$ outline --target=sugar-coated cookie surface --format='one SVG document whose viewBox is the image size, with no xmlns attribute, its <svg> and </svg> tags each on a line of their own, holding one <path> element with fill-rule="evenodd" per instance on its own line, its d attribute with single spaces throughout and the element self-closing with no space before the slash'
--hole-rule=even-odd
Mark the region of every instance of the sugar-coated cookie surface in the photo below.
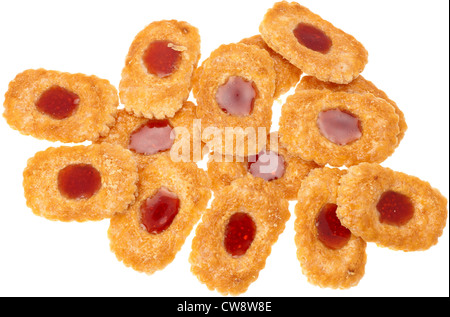
<svg viewBox="0 0 450 317">
<path fill-rule="evenodd" d="M 257 279 L 260 271 L 264 268 L 266 259 L 271 252 L 271 248 L 285 228 L 285 224 L 290 217 L 287 201 L 278 197 L 268 189 L 264 180 L 246 177 L 237 180 L 230 185 L 217 192 L 211 206 L 204 215 L 201 222 L 197 227 L 195 236 L 192 243 L 192 249 L 189 259 L 192 271 L 202 283 L 212 290 L 216 290 L 222 294 L 238 295 L 246 291 L 250 284 Z M 246 245 L 246 249 L 242 250 L 240 245 Z M 232 222 L 239 217 L 242 221 Z"/>
<path fill-rule="evenodd" d="M 350 166 L 363 162 L 382 162 L 393 153 L 398 145 L 399 117 L 396 113 L 394 107 L 386 101 L 371 94 L 353 94 L 341 92 L 333 92 L 326 90 L 297 90 L 295 94 L 288 97 L 286 102 L 282 107 L 279 132 L 282 144 L 292 153 L 298 155 L 305 160 L 312 160 L 321 165 L 329 164 L 336 167 L 343 166 Z"/>
<path fill-rule="evenodd" d="M 297 255 L 304 273 L 310 283 L 323 287 L 344 289 L 356 286 L 364 275 L 366 260 L 366 244 L 361 238 L 350 234 L 346 237 L 347 241 L 339 242 L 341 246 L 337 249 L 330 248 L 319 239 L 319 233 L 318 218 L 324 207 L 329 204 L 336 204 L 340 177 L 346 173 L 344 170 L 325 168 L 314 170 L 302 181 L 298 196 L 298 201 L 295 208 L 296 219 L 294 227 L 296 232 L 295 241 L 297 248 Z M 336 234 L 339 239 L 338 229 L 332 218 L 330 230 L 335 233 L 331 238 Z"/>
<path fill-rule="evenodd" d="M 29 69 L 17 75 L 14 80 L 10 82 L 8 90 L 5 95 L 4 105 L 5 109 L 3 115 L 10 126 L 25 135 L 30 135 L 39 139 L 69 143 L 74 142 L 93 141 L 109 132 L 109 128 L 114 122 L 119 102 L 116 88 L 106 80 L 97 77 L 42 69 Z"/>
<path fill-rule="evenodd" d="M 200 38 L 198 29 L 186 22 L 173 20 L 154 21 L 137 34 L 131 45 L 125 62 L 119 87 L 120 100 L 125 106 L 126 110 L 133 113 L 137 116 L 160 119 L 174 116 L 189 96 L 191 85 L 191 77 L 200 57 Z M 149 66 L 148 62 L 154 63 L 155 71 Z M 174 55 L 173 59 L 169 58 Z"/>
<path fill-rule="evenodd" d="M 111 218 L 108 234 L 111 249 L 115 254 L 118 260 L 137 271 L 150 274 L 162 269 L 170 263 L 180 249 L 193 227 L 197 223 L 206 207 L 211 194 L 206 173 L 193 163 L 174 163 L 166 156 L 160 156 L 139 171 L 138 196 L 134 204 L 125 212 Z M 174 196 L 178 201 L 178 205 L 170 223 L 166 223 L 166 229 L 155 232 L 150 229 L 152 220 L 159 226 L 170 217 L 166 213 L 171 200 L 165 201 L 160 198 L 149 208 L 144 207 L 148 200 L 153 198 L 159 191 L 168 193 L 169 198 Z M 147 216 L 145 212 L 154 212 Z"/>
<path fill-rule="evenodd" d="M 121 213 L 135 200 L 136 184 L 138 177 L 136 164 L 130 151 L 126 150 L 119 146 L 104 143 L 97 145 L 50 148 L 44 151 L 36 153 L 34 157 L 29 159 L 23 174 L 23 185 L 27 204 L 35 214 L 51 220 L 68 221 L 76 221 L 81 222 L 91 220 L 99 220 L 110 217 L 117 213 Z"/>
<path fill-rule="evenodd" d="M 368 54 L 365 48 L 352 36 L 342 31 L 298 3 L 282 1 L 276 3 L 265 15 L 259 29 L 264 40 L 269 46 L 307 74 L 314 76 L 321 80 L 342 84 L 349 83 L 363 71 L 368 61 Z"/>
<path fill-rule="evenodd" d="M 343 176 L 340 182 L 337 201 L 338 205 L 337 214 L 344 225 L 367 242 L 374 242 L 379 245 L 396 250 L 410 251 L 425 250 L 436 244 L 445 227 L 448 213 L 447 206 L 447 199 L 436 189 L 432 187 L 429 183 L 412 176 L 383 167 L 377 164 L 362 163 L 349 169 L 347 175 Z"/>
</svg>

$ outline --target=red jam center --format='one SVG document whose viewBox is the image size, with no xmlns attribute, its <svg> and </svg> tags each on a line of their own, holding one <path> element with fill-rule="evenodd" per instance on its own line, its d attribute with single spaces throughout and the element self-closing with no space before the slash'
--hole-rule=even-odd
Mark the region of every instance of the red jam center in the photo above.
<svg viewBox="0 0 450 317">
<path fill-rule="evenodd" d="M 336 214 L 337 204 L 328 203 L 322 207 L 317 217 L 316 221 L 316 225 L 318 233 L 318 239 L 327 247 L 331 249 L 336 250 L 341 248 L 345 246 L 349 240 L 351 236 L 351 232 L 345 227 L 341 223 Z"/>
<path fill-rule="evenodd" d="M 281 178 L 285 172 L 285 161 L 283 157 L 275 152 L 271 151 L 263 151 L 254 158 L 249 159 L 248 170 L 253 176 L 262 178 L 267 181 L 270 181 Z"/>
<path fill-rule="evenodd" d="M 71 116 L 75 111 L 79 105 L 80 99 L 78 95 L 63 88 L 59 86 L 53 86 L 43 92 L 39 99 L 35 104 L 38 110 L 43 113 L 55 119 L 59 120 L 64 119 Z"/>
<path fill-rule="evenodd" d="M 67 198 L 72 199 L 87 199 L 91 197 L 96 193 L 97 193 L 101 186 L 101 176 L 97 169 L 88 164 L 73 164 L 66 167 L 59 171 L 58 176 L 58 188 L 61 194 Z"/>
<path fill-rule="evenodd" d="M 231 216 L 225 230 L 224 242 L 225 248 L 228 253 L 234 257 L 238 257 L 244 255 L 250 246 L 253 241 L 255 237 L 256 230 L 256 226 L 252 218 L 247 214 L 242 212 L 238 212 Z"/>
<path fill-rule="evenodd" d="M 141 220 L 147 231 L 152 234 L 159 234 L 168 228 L 172 223 L 175 217 L 178 213 L 180 202 L 178 196 L 162 186 L 155 195 L 146 199 L 140 207 L 141 215 Z"/>
<path fill-rule="evenodd" d="M 376 207 L 380 215 L 379 219 L 381 223 L 385 223 L 390 225 L 399 226 L 405 225 L 413 216 L 414 212 L 414 207 L 409 197 L 394 191 L 387 191 L 381 195 L 380 199 Z"/>
<path fill-rule="evenodd" d="M 174 141 L 174 137 L 172 133 L 172 128 L 168 120 L 150 120 L 146 123 L 133 132 L 130 136 L 129 144 L 128 148 L 133 151 L 139 154 L 150 155 L 154 154 L 168 150 L 172 147 Z"/>
<path fill-rule="evenodd" d="M 218 88 L 216 95 L 216 100 L 222 111 L 231 115 L 242 116 L 247 116 L 253 111 L 254 103 L 257 94 L 256 89 L 252 81 L 248 81 L 238 76 L 231 76 L 227 82 Z"/>
<path fill-rule="evenodd" d="M 181 52 L 177 50 L 173 49 L 173 43 L 166 41 L 157 41 L 150 43 L 143 55 L 143 61 L 148 71 L 148 72 L 161 78 L 166 77 L 170 75 L 176 70 L 177 66 L 181 59 Z"/>
<path fill-rule="evenodd" d="M 356 117 L 350 113 L 336 109 L 331 110 L 323 111 L 319 114 L 317 121 L 318 127 L 322 135 L 332 142 L 338 145 L 346 145 L 351 143 L 360 139 L 362 135 L 361 126 L 360 120 Z"/>
<path fill-rule="evenodd" d="M 324 32 L 317 28 L 309 24 L 301 23 L 296 26 L 293 32 L 299 43 L 308 48 L 317 52 L 325 54 L 329 51 L 332 45 L 332 42 L 328 36 Z"/>
</svg>

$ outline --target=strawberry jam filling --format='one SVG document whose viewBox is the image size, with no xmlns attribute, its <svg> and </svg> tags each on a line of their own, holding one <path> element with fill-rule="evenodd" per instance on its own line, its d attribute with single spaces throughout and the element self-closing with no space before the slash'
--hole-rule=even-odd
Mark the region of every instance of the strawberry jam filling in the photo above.
<svg viewBox="0 0 450 317">
<path fill-rule="evenodd" d="M 173 43 L 166 41 L 155 41 L 150 43 L 143 55 L 143 62 L 148 72 L 161 78 L 166 77 L 170 75 L 176 70 L 179 63 L 181 59 L 181 52 L 174 49 Z"/>
<path fill-rule="evenodd" d="M 128 148 L 133 151 L 139 154 L 150 155 L 169 150 L 172 146 L 174 141 L 174 137 L 172 133 L 172 128 L 168 120 L 150 120 L 145 124 L 143 125 L 133 132 L 132 132 L 130 136 Z"/>
<path fill-rule="evenodd" d="M 253 81 L 248 81 L 238 76 L 231 76 L 227 82 L 218 88 L 216 95 L 216 100 L 222 111 L 231 115 L 242 116 L 247 116 L 253 111 L 254 103 L 257 93 Z"/>
<path fill-rule="evenodd" d="M 255 237 L 256 231 L 256 226 L 252 218 L 248 214 L 241 212 L 237 212 L 231 216 L 225 230 L 224 241 L 224 245 L 226 250 L 230 255 L 234 257 L 238 257 L 244 255 L 252 243 Z"/>
<path fill-rule="evenodd" d="M 379 213 L 379 219 L 381 223 L 385 223 L 389 225 L 397 226 L 401 226 L 406 224 L 413 216 L 414 212 L 414 207 L 409 197 L 394 191 L 388 191 L 382 194 L 376 206 Z"/>
<path fill-rule="evenodd" d="M 321 134 L 330 141 L 338 145 L 347 145 L 360 139 L 362 135 L 361 124 L 359 119 L 351 113 L 337 109 L 323 111 L 318 115 L 317 124 Z"/>
<path fill-rule="evenodd" d="M 351 236 L 351 232 L 345 227 L 341 223 L 336 214 L 337 205 L 332 203 L 328 203 L 322 207 L 316 219 L 316 225 L 318 234 L 318 238 L 324 245 L 330 249 L 335 250 L 339 249 L 345 246 L 349 240 Z"/>
<path fill-rule="evenodd" d="M 178 196 L 170 191 L 166 187 L 161 187 L 155 195 L 146 199 L 142 204 L 140 208 L 141 214 L 141 220 L 147 231 L 152 234 L 158 234 L 166 230 L 172 223 L 176 215 L 178 214 L 180 202 Z"/>
<path fill-rule="evenodd" d="M 75 112 L 78 107 L 80 100 L 78 95 L 62 87 L 58 86 L 53 86 L 48 89 L 44 91 L 38 100 L 35 105 L 39 111 L 49 116 L 54 119 L 61 120 L 71 116 Z"/>
<path fill-rule="evenodd" d="M 293 32 L 299 43 L 311 50 L 325 54 L 329 51 L 332 45 L 332 42 L 328 36 L 324 32 L 317 28 L 309 24 L 301 23 L 296 26 Z"/>
<path fill-rule="evenodd" d="M 97 193 L 101 186 L 101 176 L 97 169 L 88 164 L 76 164 L 72 165 L 69 165 L 58 172 L 58 189 L 63 196 L 70 199 L 87 199 L 91 197 L 96 193 Z"/>
<path fill-rule="evenodd" d="M 270 181 L 281 178 L 285 172 L 285 161 L 283 157 L 275 152 L 271 151 L 263 151 L 255 157 L 249 159 L 248 167 L 248 171 L 255 177 L 262 178 L 267 181 Z"/>
</svg>

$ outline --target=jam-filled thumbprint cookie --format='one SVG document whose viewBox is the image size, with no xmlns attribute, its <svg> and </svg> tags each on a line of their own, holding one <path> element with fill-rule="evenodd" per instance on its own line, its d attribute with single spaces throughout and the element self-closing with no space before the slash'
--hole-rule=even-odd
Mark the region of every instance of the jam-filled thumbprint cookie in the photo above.
<svg viewBox="0 0 450 317">
<path fill-rule="evenodd" d="M 189 259 L 192 271 L 202 283 L 212 290 L 216 290 L 222 294 L 238 295 L 246 291 L 252 282 L 257 279 L 260 271 L 264 268 L 266 260 L 271 252 L 272 245 L 277 241 L 279 235 L 284 231 L 285 225 L 290 216 L 287 200 L 281 199 L 272 191 L 268 188 L 266 182 L 260 178 L 245 177 L 235 181 L 229 186 L 216 193 L 210 209 L 203 215 L 201 223 L 197 227 L 195 236 L 192 243 L 192 249 Z"/>
<path fill-rule="evenodd" d="M 362 162 L 381 162 L 393 154 L 398 145 L 399 125 L 399 117 L 390 103 L 369 93 L 365 94 L 353 94 L 342 92 L 334 92 L 326 90 L 297 90 L 294 95 L 288 97 L 286 103 L 282 106 L 279 132 L 282 144 L 292 153 L 308 161 L 312 160 L 321 165 L 329 164 L 336 167 L 355 165 Z"/>
<path fill-rule="evenodd" d="M 27 204 L 35 214 L 51 220 L 68 221 L 76 221 L 81 222 L 91 220 L 99 220 L 110 217 L 117 213 L 121 213 L 135 200 L 136 184 L 138 178 L 137 167 L 130 151 L 126 150 L 119 146 L 104 143 L 97 145 L 49 148 L 44 151 L 36 153 L 34 157 L 29 159 L 23 174 L 24 178 L 23 183 Z"/>
<path fill-rule="evenodd" d="M 209 181 L 205 171 L 197 167 L 195 163 L 173 163 L 168 156 L 159 156 L 139 172 L 138 190 L 139 194 L 135 201 L 125 213 L 118 214 L 111 218 L 108 234 L 111 249 L 115 254 L 118 260 L 137 271 L 151 274 L 166 267 L 174 259 L 193 227 L 199 220 L 205 209 L 211 195 L 209 188 Z"/>
<path fill-rule="evenodd" d="M 447 206 L 447 199 L 436 189 L 432 187 L 429 183 L 412 176 L 383 167 L 377 164 L 362 163 L 349 169 L 347 174 L 341 178 L 338 192 L 338 208 L 336 212 L 342 223 L 353 233 L 368 242 L 374 242 L 378 245 L 396 250 L 411 251 L 425 250 L 436 244 L 445 227 L 448 213 Z"/>
<path fill-rule="evenodd" d="M 191 77 L 200 57 L 200 38 L 198 29 L 186 22 L 173 20 L 154 21 L 137 34 L 131 45 L 125 62 L 119 87 L 120 100 L 124 105 L 126 110 L 133 113 L 137 116 L 160 119 L 173 116 L 182 106 L 184 101 L 188 99 L 191 87 Z"/>
<path fill-rule="evenodd" d="M 307 74 L 315 77 L 323 81 L 328 81 L 341 84 L 346 84 L 357 78 L 364 69 L 368 61 L 368 51 L 354 37 L 342 31 L 298 3 L 282 1 L 275 4 L 266 14 L 260 26 L 260 32 L 265 42 L 275 51 L 284 57 Z"/>
<path fill-rule="evenodd" d="M 295 241 L 297 248 L 297 256 L 300 262 L 303 273 L 312 284 L 324 287 L 339 289 L 349 288 L 357 285 L 364 275 L 366 260 L 366 242 L 354 235 L 345 227 L 341 223 L 336 214 L 338 189 L 341 176 L 345 174 L 345 170 L 325 168 L 313 170 L 303 181 L 298 194 L 298 201 L 295 208 L 296 219 L 295 224 Z"/>
<path fill-rule="evenodd" d="M 197 109 L 197 117 L 202 120 L 202 140 L 216 153 L 227 155 L 253 155 L 258 153 L 265 144 L 266 135 L 270 131 L 273 99 L 275 88 L 275 77 L 274 62 L 267 51 L 256 46 L 239 43 L 223 45 L 211 53 L 196 72 L 193 83 L 193 92 L 198 104 Z M 236 137 L 227 142 L 227 130 L 232 129 Z M 265 129 L 263 137 L 259 135 L 258 128 Z M 220 135 L 220 142 L 211 145 L 211 140 L 218 141 Z M 212 129 L 209 134 L 206 129 Z"/>
<path fill-rule="evenodd" d="M 30 135 L 39 139 L 69 143 L 76 142 L 93 141 L 108 133 L 109 127 L 114 123 L 119 102 L 116 88 L 106 80 L 97 77 L 42 69 L 30 69 L 19 74 L 10 82 L 8 91 L 6 92 L 4 104 L 5 110 L 3 115 L 11 127 L 26 135 Z"/>
</svg>

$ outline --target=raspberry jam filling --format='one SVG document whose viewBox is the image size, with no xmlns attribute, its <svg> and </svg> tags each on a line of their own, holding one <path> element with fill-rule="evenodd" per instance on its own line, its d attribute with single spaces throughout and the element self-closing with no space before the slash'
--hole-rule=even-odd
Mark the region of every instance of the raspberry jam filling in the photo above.
<svg viewBox="0 0 450 317">
<path fill-rule="evenodd" d="M 143 61 L 146 68 L 148 72 L 161 78 L 167 77 L 173 73 L 176 69 L 181 59 L 181 52 L 173 48 L 174 44 L 168 41 L 154 41 L 149 45 L 144 53 L 143 57 Z"/>
<path fill-rule="evenodd" d="M 58 86 L 52 86 L 44 92 L 42 94 L 38 100 L 35 105 L 39 111 L 53 118 L 54 119 L 61 120 L 71 116 L 75 112 L 78 107 L 80 100 L 78 95 L 62 87 Z"/>
<path fill-rule="evenodd" d="M 409 197 L 394 191 L 388 191 L 382 194 L 376 206 L 379 213 L 379 219 L 381 223 L 385 223 L 389 225 L 397 226 L 401 226 L 406 224 L 413 216 L 414 212 L 414 207 Z"/>
<path fill-rule="evenodd" d="M 256 231 L 256 226 L 252 218 L 248 214 L 241 212 L 237 212 L 231 216 L 225 230 L 224 241 L 224 245 L 226 250 L 230 255 L 234 257 L 238 257 L 244 255 L 250 246 L 253 241 L 255 237 Z"/>
<path fill-rule="evenodd" d="M 328 203 L 323 206 L 318 215 L 316 219 L 316 225 L 318 233 L 318 239 L 327 247 L 333 250 L 339 249 L 345 246 L 349 240 L 351 236 L 351 232 L 345 227 L 341 223 L 336 214 L 337 205 L 332 203 Z"/>
<path fill-rule="evenodd" d="M 146 155 L 150 155 L 165 151 L 170 149 L 174 142 L 174 137 L 172 133 L 172 127 L 168 120 L 150 120 L 145 124 L 143 125 L 133 132 L 132 132 L 130 136 L 128 148 L 136 153 Z"/>
<path fill-rule="evenodd" d="M 146 199 L 142 204 L 140 208 L 141 214 L 141 220 L 147 231 L 152 234 L 159 234 L 168 228 L 172 223 L 176 215 L 178 214 L 180 202 L 178 196 L 170 191 L 166 187 L 161 187 L 155 195 Z"/>
<path fill-rule="evenodd" d="M 242 116 L 247 116 L 253 111 L 254 103 L 257 93 L 253 81 L 248 81 L 238 76 L 231 76 L 227 82 L 218 88 L 216 95 L 216 100 L 222 111 L 231 115 Z"/>
<path fill-rule="evenodd" d="M 361 123 L 359 119 L 351 113 L 337 109 L 333 109 L 320 112 L 317 120 L 317 124 L 321 134 L 330 141 L 341 146 L 349 144 L 360 139 L 362 135 Z"/>
<path fill-rule="evenodd" d="M 309 24 L 301 23 L 296 26 L 293 32 L 299 43 L 308 48 L 315 51 L 320 53 L 325 54 L 329 51 L 332 45 L 332 42 L 328 36 L 324 32 L 317 28 Z"/>
<path fill-rule="evenodd" d="M 69 165 L 59 171 L 58 176 L 58 189 L 63 196 L 70 199 L 88 199 L 98 192 L 101 187 L 101 176 L 97 169 L 95 169 L 92 165 L 86 164 L 75 164 L 73 165 Z"/>
<path fill-rule="evenodd" d="M 248 167 L 248 171 L 255 177 L 262 178 L 267 181 L 270 181 L 281 178 L 285 172 L 285 161 L 283 157 L 275 152 L 271 151 L 263 151 L 255 157 L 249 159 Z"/>
</svg>

